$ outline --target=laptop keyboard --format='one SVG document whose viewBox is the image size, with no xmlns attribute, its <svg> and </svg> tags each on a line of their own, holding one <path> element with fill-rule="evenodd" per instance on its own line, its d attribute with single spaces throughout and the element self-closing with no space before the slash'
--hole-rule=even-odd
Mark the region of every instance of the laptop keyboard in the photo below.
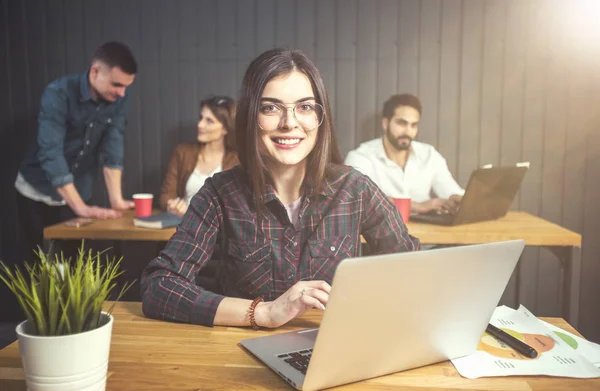
<svg viewBox="0 0 600 391">
<path fill-rule="evenodd" d="M 313 349 L 306 349 L 277 355 L 277 357 L 297 370 L 303 374 L 307 374 L 306 373 Z"/>
</svg>

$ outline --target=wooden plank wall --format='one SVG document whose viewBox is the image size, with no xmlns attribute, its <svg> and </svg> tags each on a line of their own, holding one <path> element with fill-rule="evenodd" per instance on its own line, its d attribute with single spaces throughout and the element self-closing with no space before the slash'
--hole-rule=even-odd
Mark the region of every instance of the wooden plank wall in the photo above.
<svg viewBox="0 0 600 391">
<path fill-rule="evenodd" d="M 95 46 L 111 38 L 128 42 L 139 60 L 140 70 L 134 86 L 126 140 L 125 194 L 144 191 L 157 193 L 170 154 L 176 144 L 193 138 L 199 100 L 211 94 L 235 95 L 248 62 L 261 52 L 278 44 L 301 49 L 314 59 L 323 74 L 331 99 L 338 138 L 343 153 L 380 134 L 379 113 L 383 101 L 393 93 L 410 92 L 420 96 L 425 107 L 419 138 L 438 147 L 461 184 L 465 185 L 472 169 L 483 163 L 510 164 L 527 159 L 532 164 L 514 208 L 532 213 L 584 234 L 580 330 L 589 337 L 600 341 L 600 313 L 598 307 L 600 268 L 600 208 L 597 204 L 600 177 L 593 169 L 600 166 L 600 72 L 599 31 L 586 30 L 570 15 L 584 4 L 577 0 L 278 0 L 128 0 L 88 1 L 0 0 L 0 60 L 1 186 L 0 257 L 16 263 L 19 242 L 12 186 L 25 143 L 35 135 L 35 120 L 40 95 L 47 82 L 67 72 L 83 71 Z M 513 278 L 502 300 L 508 305 L 523 303 L 539 315 L 558 315 L 558 261 L 547 250 L 527 249 L 519 268 L 520 287 Z M 101 181 L 95 189 L 96 200 L 106 202 Z M 581 14 L 599 13 L 597 7 Z"/>
</svg>

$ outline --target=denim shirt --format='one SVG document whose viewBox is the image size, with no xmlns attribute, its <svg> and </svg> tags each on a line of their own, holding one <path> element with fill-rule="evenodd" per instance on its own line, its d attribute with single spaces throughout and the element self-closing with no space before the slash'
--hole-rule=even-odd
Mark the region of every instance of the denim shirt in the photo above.
<svg viewBox="0 0 600 391">
<path fill-rule="evenodd" d="M 42 94 L 38 123 L 37 141 L 28 146 L 25 156 L 19 170 L 24 179 L 39 192 L 49 196 L 54 200 L 62 200 L 55 188 L 73 183 L 84 201 L 91 199 L 93 183 L 99 166 L 122 169 L 124 150 L 124 131 L 127 123 L 125 109 L 128 96 L 111 103 L 92 100 L 87 71 L 80 74 L 67 75 L 50 83 Z"/>
</svg>

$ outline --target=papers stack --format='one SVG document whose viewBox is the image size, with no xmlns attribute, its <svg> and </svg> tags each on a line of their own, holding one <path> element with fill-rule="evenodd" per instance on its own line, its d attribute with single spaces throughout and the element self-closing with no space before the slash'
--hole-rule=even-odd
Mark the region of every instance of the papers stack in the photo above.
<svg viewBox="0 0 600 391">
<path fill-rule="evenodd" d="M 523 356 L 490 335 L 484 334 L 476 351 L 471 355 L 451 360 L 456 369 L 463 377 L 470 378 L 501 376 L 540 375 L 580 378 L 591 378 L 600 377 L 600 345 L 593 343 L 536 318 L 532 313 L 523 306 L 516 310 L 504 306 L 496 307 L 490 323 L 519 339 L 536 349 L 539 357 L 533 359 Z"/>
</svg>

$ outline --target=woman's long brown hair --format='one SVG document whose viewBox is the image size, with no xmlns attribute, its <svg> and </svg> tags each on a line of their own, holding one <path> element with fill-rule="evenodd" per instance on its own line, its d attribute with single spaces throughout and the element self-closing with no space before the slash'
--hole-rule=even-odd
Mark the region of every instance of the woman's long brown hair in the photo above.
<svg viewBox="0 0 600 391">
<path fill-rule="evenodd" d="M 300 72 L 308 77 L 315 95 L 315 101 L 324 107 L 324 119 L 318 130 L 316 145 L 307 158 L 307 170 L 302 186 L 305 195 L 312 195 L 317 194 L 323 189 L 324 181 L 333 164 L 342 164 L 342 160 L 334 133 L 330 107 L 325 86 L 321 74 L 311 60 L 301 51 L 277 48 L 265 52 L 251 62 L 243 78 L 236 119 L 236 135 L 240 164 L 248 174 L 251 186 L 259 224 L 263 209 L 265 184 L 270 180 L 266 163 L 262 151 L 261 131 L 258 125 L 258 119 L 260 100 L 266 84 L 271 80 L 279 76 L 286 75 L 294 71 Z"/>
</svg>

